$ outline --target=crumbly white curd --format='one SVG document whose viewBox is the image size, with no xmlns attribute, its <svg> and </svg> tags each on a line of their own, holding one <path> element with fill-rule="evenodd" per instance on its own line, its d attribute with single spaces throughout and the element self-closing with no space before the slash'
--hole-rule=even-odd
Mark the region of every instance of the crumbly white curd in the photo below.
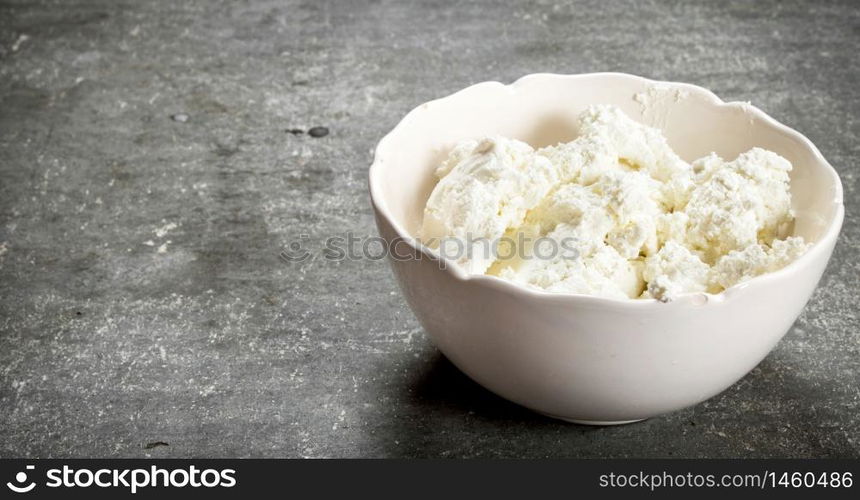
<svg viewBox="0 0 860 500">
<path fill-rule="evenodd" d="M 614 106 L 593 106 L 580 115 L 580 137 L 570 142 L 536 150 L 523 142 L 502 137 L 490 137 L 459 142 L 435 172 L 439 180 L 426 205 L 419 238 L 432 249 L 456 240 L 461 251 L 451 258 L 471 274 L 489 274 L 550 292 L 583 294 L 620 298 L 655 298 L 665 302 L 683 294 L 698 292 L 716 293 L 755 276 L 780 269 L 804 253 L 809 246 L 799 237 L 786 237 L 793 222 L 789 184 L 790 162 L 773 152 L 755 147 L 729 162 L 713 154 L 688 164 L 674 153 L 659 130 L 635 122 Z"/>
</svg>

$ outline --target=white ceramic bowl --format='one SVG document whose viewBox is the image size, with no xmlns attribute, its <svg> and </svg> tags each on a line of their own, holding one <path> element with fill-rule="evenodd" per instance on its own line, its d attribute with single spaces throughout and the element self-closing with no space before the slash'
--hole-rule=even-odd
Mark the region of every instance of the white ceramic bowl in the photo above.
<svg viewBox="0 0 860 500">
<path fill-rule="evenodd" d="M 413 248 L 419 258 L 391 260 L 394 273 L 410 307 L 440 350 L 468 376 L 500 396 L 547 415 L 579 423 L 614 424 L 642 419 L 696 404 L 726 389 L 757 365 L 789 329 L 814 291 L 832 252 L 843 220 L 842 188 L 838 175 L 809 140 L 747 103 L 726 103 L 706 89 L 683 83 L 657 82 L 626 74 L 600 73 L 577 75 L 534 74 L 507 85 L 496 82 L 481 83 L 415 108 L 379 143 L 370 173 L 370 191 L 379 232 L 390 243 L 399 242 L 399 256 Z M 796 217 L 795 232 L 814 244 L 805 255 L 780 271 L 761 276 L 717 294 L 692 294 L 666 304 L 653 300 L 620 300 L 580 295 L 544 293 L 490 276 L 468 275 L 455 265 L 442 266 L 414 240 L 426 201 L 434 185 L 433 170 L 458 140 L 496 134 L 523 140 L 536 147 L 572 140 L 577 135 L 576 116 L 591 104 L 614 104 L 638 121 L 662 129 L 674 151 L 688 161 L 713 151 L 728 159 L 755 146 L 772 150 L 792 161 L 791 188 Z"/>
</svg>

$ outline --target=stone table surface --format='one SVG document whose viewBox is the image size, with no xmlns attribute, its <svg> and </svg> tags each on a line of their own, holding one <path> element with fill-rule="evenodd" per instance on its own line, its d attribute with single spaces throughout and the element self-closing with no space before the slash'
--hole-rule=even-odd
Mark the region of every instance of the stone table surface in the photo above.
<svg viewBox="0 0 860 500">
<path fill-rule="evenodd" d="M 860 457 L 860 271 L 858 201 L 860 8 L 856 2 L 566 2 L 222 1 L 11 1 L 0 2 L 0 457 Z M 365 183 L 374 145 L 413 106 L 483 80 L 511 81 L 532 72 L 618 71 L 703 85 L 727 100 L 750 101 L 811 138 L 842 176 L 847 213 L 841 237 L 822 283 L 786 338 L 755 370 L 721 395 L 691 408 L 629 426 L 598 429 L 553 421 L 498 398 L 466 378 L 433 347 L 401 297 L 387 263 L 366 259 L 334 262 L 319 258 L 291 265 L 278 256 L 294 240 L 316 249 L 327 236 L 376 234 Z M 316 126 L 327 127 L 328 135 L 302 133 Z"/>
</svg>

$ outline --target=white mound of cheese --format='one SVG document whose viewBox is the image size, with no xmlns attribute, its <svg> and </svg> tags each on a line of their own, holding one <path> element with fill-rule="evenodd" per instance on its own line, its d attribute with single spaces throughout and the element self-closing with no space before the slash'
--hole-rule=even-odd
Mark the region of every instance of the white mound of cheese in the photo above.
<svg viewBox="0 0 860 500">
<path fill-rule="evenodd" d="M 520 141 L 497 136 L 460 142 L 435 172 L 439 180 L 426 205 L 419 237 L 424 243 L 454 261 L 470 273 L 492 275 L 552 292 L 583 294 L 621 298 L 655 298 L 665 302 L 685 293 L 717 292 L 758 275 L 780 269 L 805 252 L 808 246 L 800 237 L 786 237 L 793 221 L 789 184 L 790 162 L 775 153 L 756 147 L 728 162 L 712 154 L 688 164 L 673 152 L 659 130 L 639 124 L 613 106 L 593 106 L 580 116 L 580 136 L 574 141 L 537 150 Z"/>
</svg>

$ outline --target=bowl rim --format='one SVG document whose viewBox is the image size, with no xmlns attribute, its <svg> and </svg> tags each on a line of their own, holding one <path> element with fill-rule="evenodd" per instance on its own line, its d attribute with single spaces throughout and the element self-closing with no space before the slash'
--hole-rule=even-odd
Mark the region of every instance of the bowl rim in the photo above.
<svg viewBox="0 0 860 500">
<path fill-rule="evenodd" d="M 535 79 L 556 79 L 573 80 L 589 78 L 607 78 L 632 80 L 640 84 L 677 89 L 704 97 L 711 104 L 718 107 L 735 107 L 753 115 L 777 131 L 792 137 L 809 150 L 817 162 L 824 166 L 834 189 L 833 203 L 837 205 L 824 233 L 804 254 L 779 270 L 763 274 L 732 286 L 718 293 L 696 292 L 682 294 L 669 303 L 691 303 L 698 306 L 723 302 L 747 287 L 763 286 L 767 283 L 788 278 L 814 262 L 830 247 L 840 232 L 844 216 L 843 187 L 838 173 L 817 148 L 806 136 L 775 119 L 749 102 L 734 101 L 726 102 L 706 88 L 691 83 L 655 80 L 622 72 L 596 72 L 575 74 L 535 73 L 526 75 L 509 84 L 493 81 L 480 82 L 443 97 L 420 104 L 407 113 L 377 144 L 368 174 L 369 191 L 372 206 L 377 216 L 382 218 L 394 231 L 399 238 L 429 261 L 446 260 L 436 252 L 422 244 L 407 231 L 401 225 L 390 213 L 381 193 L 378 173 L 385 157 L 385 153 L 397 130 L 415 120 L 430 105 L 439 101 L 462 97 L 490 87 L 505 87 L 512 91 Z M 566 304 L 573 302 L 638 307 L 648 307 L 662 302 L 652 298 L 630 298 L 624 299 L 573 293 L 550 292 L 487 274 L 470 274 L 454 262 L 447 261 L 439 270 L 448 273 L 456 280 L 487 287 L 504 293 L 526 297 L 547 302 Z"/>
</svg>

